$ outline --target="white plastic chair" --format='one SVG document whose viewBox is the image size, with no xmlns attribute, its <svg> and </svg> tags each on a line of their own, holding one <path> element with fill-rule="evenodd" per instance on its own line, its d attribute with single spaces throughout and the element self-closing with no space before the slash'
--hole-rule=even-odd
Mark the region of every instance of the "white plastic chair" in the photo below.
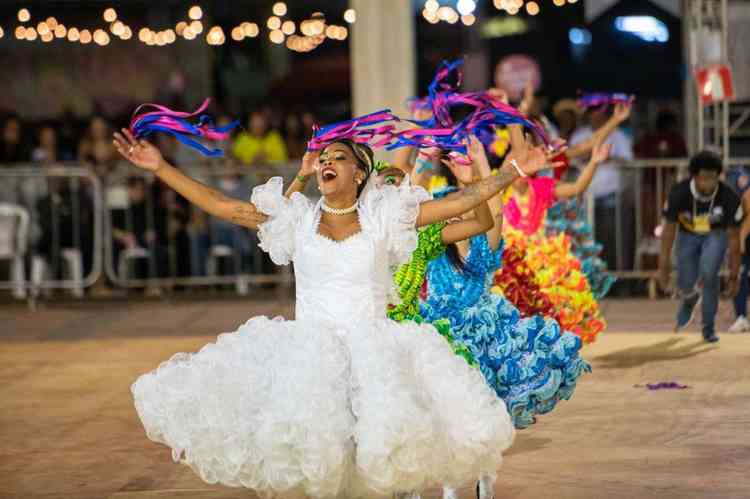
<svg viewBox="0 0 750 499">
<path fill-rule="evenodd" d="M 214 245 L 210 247 L 206 265 L 206 271 L 208 276 L 215 276 L 217 272 L 219 259 L 224 258 L 229 258 L 234 264 L 234 251 L 231 247 L 224 245 Z M 236 292 L 241 296 L 246 296 L 249 291 L 249 284 L 246 279 L 241 275 L 238 275 L 235 284 Z M 237 273 L 241 274 L 241 269 L 236 269 Z"/>
<path fill-rule="evenodd" d="M 0 203 L 0 259 L 10 261 L 10 276 L 14 286 L 12 294 L 14 298 L 21 299 L 26 298 L 25 281 L 25 266 L 24 259 L 27 251 L 30 217 L 28 212 L 23 206 L 7 203 Z"/>
<path fill-rule="evenodd" d="M 83 265 L 81 252 L 76 248 L 63 248 L 61 251 L 61 257 L 65 263 L 66 277 L 71 280 L 74 284 L 72 291 L 73 296 L 77 298 L 83 298 L 84 294 L 83 277 Z M 49 276 L 49 265 L 45 258 L 39 255 L 35 255 L 32 259 L 31 274 L 32 285 L 31 292 L 34 297 L 38 296 L 42 281 Z"/>
</svg>

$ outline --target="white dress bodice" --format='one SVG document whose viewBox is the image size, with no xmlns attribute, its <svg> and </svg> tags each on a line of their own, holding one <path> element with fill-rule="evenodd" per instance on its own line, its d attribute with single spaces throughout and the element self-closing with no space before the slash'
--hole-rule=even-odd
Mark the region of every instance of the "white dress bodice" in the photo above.
<svg viewBox="0 0 750 499">
<path fill-rule="evenodd" d="M 296 287 L 296 316 L 297 320 L 320 321 L 334 325 L 351 325 L 357 320 L 385 319 L 387 303 L 393 299 L 392 268 L 408 260 L 417 243 L 414 225 L 421 202 L 430 198 L 423 189 L 406 184 L 401 187 L 387 187 L 368 190 L 357 204 L 361 231 L 344 240 L 335 241 L 318 233 L 322 200 L 313 206 L 308 199 L 297 193 L 288 199 L 280 198 L 281 183 L 272 179 L 269 183 L 254 190 L 253 201 L 259 209 L 272 217 L 260 227 L 259 236 L 261 247 L 267 250 L 276 264 L 294 262 Z"/>
</svg>

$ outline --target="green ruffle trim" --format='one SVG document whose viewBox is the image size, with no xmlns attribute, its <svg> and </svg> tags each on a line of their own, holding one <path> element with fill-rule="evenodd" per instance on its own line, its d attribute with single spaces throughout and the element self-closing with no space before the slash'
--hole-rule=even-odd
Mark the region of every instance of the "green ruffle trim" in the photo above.
<svg viewBox="0 0 750 499">
<path fill-rule="evenodd" d="M 426 323 L 419 312 L 419 294 L 424 284 L 428 262 L 442 254 L 445 250 L 445 246 L 442 241 L 442 229 L 446 226 L 445 221 L 427 226 L 418 232 L 418 245 L 409 262 L 401 266 L 394 276 L 394 281 L 398 288 L 401 303 L 388 309 L 388 317 L 398 322 L 412 321 L 418 324 Z M 465 359 L 470 366 L 478 367 L 478 363 L 469 349 L 456 341 L 451 332 L 450 323 L 447 319 L 441 319 L 431 324 L 450 344 L 455 354 Z"/>
</svg>

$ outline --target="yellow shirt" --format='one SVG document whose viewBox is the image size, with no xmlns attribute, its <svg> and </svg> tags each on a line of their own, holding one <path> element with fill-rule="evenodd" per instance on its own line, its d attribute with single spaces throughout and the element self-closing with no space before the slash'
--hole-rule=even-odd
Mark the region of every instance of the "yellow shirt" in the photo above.
<svg viewBox="0 0 750 499">
<path fill-rule="evenodd" d="M 249 165 L 256 163 L 272 163 L 285 162 L 288 158 L 285 144 L 279 133 L 275 131 L 271 131 L 262 137 L 258 137 L 245 133 L 240 134 L 235 141 L 233 148 L 233 155 L 244 164 Z"/>
</svg>

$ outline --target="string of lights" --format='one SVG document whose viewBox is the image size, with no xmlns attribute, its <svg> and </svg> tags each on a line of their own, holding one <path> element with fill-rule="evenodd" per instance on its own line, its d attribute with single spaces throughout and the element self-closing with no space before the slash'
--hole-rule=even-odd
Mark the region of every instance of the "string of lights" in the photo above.
<svg viewBox="0 0 750 499">
<path fill-rule="evenodd" d="M 422 15 L 425 20 L 432 24 L 443 22 L 450 24 L 455 24 L 460 20 L 464 25 L 469 26 L 473 25 L 476 21 L 476 17 L 474 13 L 477 7 L 476 0 L 462 0 L 443 2 L 436 0 L 425 0 Z M 539 3 L 541 0 L 536 1 L 512 0 L 493 0 L 493 5 L 497 10 L 504 11 L 510 15 L 515 15 L 519 13 L 524 6 L 527 14 L 534 16 L 540 13 L 541 8 Z M 558 7 L 575 3 L 579 0 L 552 0 L 553 4 Z"/>
<path fill-rule="evenodd" d="M 133 38 L 133 29 L 118 17 L 116 10 L 112 7 L 105 9 L 102 16 L 106 26 L 94 29 L 68 28 L 52 16 L 34 25 L 29 9 L 23 8 L 18 11 L 19 24 L 13 32 L 17 40 L 32 42 L 38 40 L 48 43 L 56 39 L 66 39 L 70 42 L 85 44 L 94 43 L 101 46 L 109 45 L 113 36 L 125 41 Z M 279 1 L 272 6 L 272 14 L 264 23 L 270 41 L 276 44 L 285 44 L 289 49 L 299 52 L 308 52 L 315 49 L 327 39 L 342 41 L 348 39 L 349 29 L 345 26 L 328 24 L 323 13 L 317 12 L 299 23 L 287 18 L 288 8 L 286 3 Z M 174 28 L 159 30 L 143 27 L 139 29 L 137 38 L 140 42 L 152 46 L 162 46 L 174 43 L 179 38 L 190 41 L 195 40 L 204 33 L 203 10 L 198 4 L 188 8 L 187 18 L 176 23 Z M 472 26 L 476 21 L 475 11 L 477 7 L 477 0 L 425 0 L 422 15 L 431 25 L 443 22 L 455 24 L 460 21 L 466 26 Z M 534 16 L 540 13 L 542 0 L 493 0 L 493 7 L 510 15 L 517 15 L 523 8 L 528 15 Z M 247 38 L 256 38 L 260 36 L 263 25 L 250 21 L 244 21 L 230 29 L 230 37 L 235 42 L 241 42 Z M 224 29 L 217 25 L 206 30 L 205 41 L 210 45 L 223 45 L 227 41 Z M 347 9 L 342 17 L 349 26 L 357 21 L 355 9 Z M 575 3 L 579 0 L 546 0 L 558 7 Z M 6 34 L 0 26 L 0 39 Z"/>
<path fill-rule="evenodd" d="M 107 46 L 115 37 L 127 41 L 134 37 L 134 29 L 121 19 L 114 8 L 108 7 L 102 13 L 103 26 L 94 28 L 68 27 L 52 16 L 35 23 L 29 8 L 21 8 L 16 15 L 19 23 L 13 31 L 15 38 L 20 41 L 49 43 L 57 39 L 84 45 L 93 43 L 100 46 Z M 316 12 L 298 24 L 293 20 L 285 18 L 289 12 L 285 2 L 276 2 L 272 8 L 272 15 L 265 22 L 269 40 L 277 45 L 285 43 L 289 49 L 300 52 L 308 52 L 315 49 L 327 39 L 342 41 L 347 39 L 349 32 L 348 27 L 327 23 L 324 13 Z M 150 46 L 165 46 L 176 42 L 179 38 L 190 41 L 198 39 L 205 32 L 205 41 L 210 45 L 221 45 L 227 42 L 223 27 L 216 25 L 206 29 L 203 24 L 204 14 L 201 6 L 195 5 L 188 9 L 186 18 L 177 22 L 174 28 L 156 30 L 149 27 L 142 27 L 137 30 L 137 41 Z M 257 38 L 261 33 L 262 28 L 257 22 L 244 21 L 231 29 L 230 35 L 233 42 L 241 42 L 247 38 Z M 356 23 L 356 13 L 354 9 L 347 9 L 343 14 L 343 20 L 350 25 Z M 0 26 L 0 38 L 4 37 L 5 31 Z"/>
</svg>

